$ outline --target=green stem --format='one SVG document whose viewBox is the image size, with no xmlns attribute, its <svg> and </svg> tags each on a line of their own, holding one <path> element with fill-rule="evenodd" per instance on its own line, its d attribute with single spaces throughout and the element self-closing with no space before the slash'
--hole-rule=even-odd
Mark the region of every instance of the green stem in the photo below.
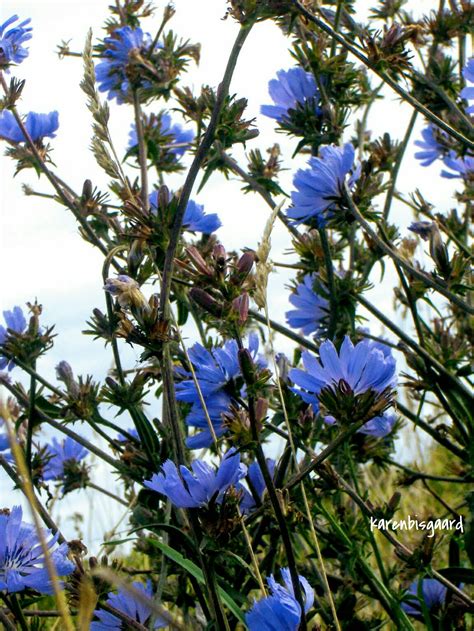
<svg viewBox="0 0 474 631">
<path fill-rule="evenodd" d="M 334 272 L 329 243 L 327 235 L 326 229 L 322 228 L 318 231 L 320 237 L 324 258 L 328 282 L 330 309 L 330 315 L 328 329 L 328 339 L 332 341 L 336 329 L 338 318 L 336 292 L 334 276 Z"/>
<path fill-rule="evenodd" d="M 36 379 L 34 375 L 32 375 L 30 381 L 28 416 L 26 439 L 26 448 L 25 453 L 26 461 L 30 475 L 32 472 L 32 446 L 33 434 L 35 423 L 35 416 L 34 412 L 35 410 L 36 388 Z M 36 367 L 36 360 L 33 360 L 32 365 L 32 370 L 35 371 Z"/>
</svg>

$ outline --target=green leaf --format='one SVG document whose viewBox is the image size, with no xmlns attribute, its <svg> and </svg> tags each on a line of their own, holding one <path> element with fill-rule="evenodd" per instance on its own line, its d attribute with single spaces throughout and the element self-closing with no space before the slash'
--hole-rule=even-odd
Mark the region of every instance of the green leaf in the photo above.
<svg viewBox="0 0 474 631">
<path fill-rule="evenodd" d="M 182 556 L 182 554 L 164 543 L 153 539 L 149 539 L 149 543 L 158 548 L 169 558 L 185 570 L 203 585 L 205 582 L 202 570 L 195 564 Z M 232 598 L 222 587 L 218 586 L 218 591 L 222 600 L 233 614 L 240 622 L 244 623 L 244 617 L 240 608 Z"/>
</svg>

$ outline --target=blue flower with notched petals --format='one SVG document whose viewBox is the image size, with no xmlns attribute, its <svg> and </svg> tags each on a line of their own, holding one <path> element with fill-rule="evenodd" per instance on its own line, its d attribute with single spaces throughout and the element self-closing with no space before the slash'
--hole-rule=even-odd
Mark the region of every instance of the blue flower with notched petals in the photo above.
<svg viewBox="0 0 474 631">
<path fill-rule="evenodd" d="M 31 139 L 35 142 L 41 141 L 45 137 L 55 138 L 59 125 L 59 116 L 57 110 L 49 113 L 41 113 L 29 112 L 24 121 L 24 125 Z M 26 139 L 12 112 L 8 110 L 4 110 L 0 115 L 0 138 L 13 143 L 25 142 Z"/>
<path fill-rule="evenodd" d="M 139 623 L 149 629 L 149 622 L 153 612 L 152 608 L 145 602 L 145 599 L 151 602 L 154 597 L 151 584 L 149 581 L 146 586 L 138 582 L 132 582 L 132 589 L 144 596 L 139 600 L 135 594 L 129 590 L 125 589 L 120 589 L 117 594 L 110 592 L 106 603 L 118 611 L 123 613 L 134 621 Z M 90 626 L 91 631 L 120 631 L 125 628 L 125 622 L 113 614 L 102 609 L 98 609 L 93 612 L 97 620 L 93 621 Z M 153 629 L 157 629 L 165 627 L 169 623 L 158 616 L 154 620 Z"/>
<path fill-rule="evenodd" d="M 115 30 L 112 35 L 104 39 L 105 49 L 102 60 L 96 67 L 96 75 L 100 92 L 108 92 L 108 100 L 116 99 L 119 104 L 124 103 L 131 95 L 131 88 L 146 88 L 151 86 L 150 82 L 141 78 L 141 74 L 138 68 L 133 68 L 134 73 L 133 85 L 131 84 L 130 71 L 141 55 L 146 56 L 152 43 L 151 36 L 144 33 L 141 28 L 132 29 L 129 25 Z"/>
<path fill-rule="evenodd" d="M 313 75 L 302 68 L 298 66 L 285 71 L 285 70 L 277 71 L 277 79 L 272 79 L 269 83 L 269 93 L 275 105 L 265 105 L 261 106 L 261 113 L 266 116 L 281 122 L 288 116 L 289 110 L 295 109 L 299 104 L 303 105 L 310 101 L 316 110 L 320 95 Z"/>
<path fill-rule="evenodd" d="M 177 158 L 181 157 L 190 146 L 195 136 L 194 131 L 185 129 L 179 123 L 172 123 L 171 116 L 167 113 L 163 113 L 160 117 L 156 119 L 156 125 L 160 124 L 160 136 L 171 137 L 167 146 L 167 150 Z M 133 122 L 129 136 L 129 142 L 128 149 L 134 149 L 138 144 L 136 126 Z"/>
<path fill-rule="evenodd" d="M 319 396 L 322 390 L 326 388 L 336 389 L 342 380 L 354 395 L 359 395 L 371 390 L 381 393 L 387 388 L 393 388 L 396 384 L 396 364 L 389 347 L 383 344 L 369 340 L 363 340 L 354 346 L 349 337 L 346 336 L 338 353 L 333 343 L 329 340 L 322 343 L 319 349 L 320 360 L 306 350 L 301 354 L 305 370 L 293 369 L 289 372 L 289 377 L 300 389 L 295 390 L 306 403 L 310 403 L 315 411 L 319 411 Z M 328 416 L 327 423 L 335 422 L 332 416 Z"/>
<path fill-rule="evenodd" d="M 222 415 L 228 411 L 236 396 L 241 395 L 242 385 L 235 382 L 242 376 L 238 356 L 238 346 L 234 340 L 229 340 L 221 347 L 209 350 L 196 343 L 189 351 L 189 357 L 206 404 L 206 408 L 218 438 L 225 433 L 226 429 L 223 423 Z M 192 408 L 186 418 L 186 425 L 197 427 L 201 432 L 187 439 L 187 445 L 191 450 L 212 445 L 212 437 L 196 386 L 191 374 L 183 370 L 178 370 L 178 374 L 185 378 L 180 382 L 176 384 L 176 396 L 178 400 L 192 404 Z M 248 349 L 255 360 L 257 356 L 259 345 L 257 335 L 250 334 L 248 344 Z"/>
<path fill-rule="evenodd" d="M 289 570 L 284 567 L 281 572 L 285 587 L 275 581 L 273 575 L 267 580 L 272 594 L 255 602 L 253 607 L 245 616 L 246 623 L 250 631 L 297 631 L 300 625 L 302 613 L 301 608 L 295 597 Z M 303 576 L 298 576 L 303 592 L 305 614 L 314 605 L 314 592 L 308 582 Z"/>
<path fill-rule="evenodd" d="M 296 308 L 286 313 L 286 319 L 290 327 L 301 330 L 306 336 L 312 333 L 321 334 L 324 327 L 323 323 L 328 314 L 329 306 L 329 302 L 314 291 L 315 274 L 307 274 L 304 278 L 302 283 L 298 284 L 294 293 L 290 295 L 289 301 Z"/>
<path fill-rule="evenodd" d="M 468 61 L 466 65 L 463 70 L 463 76 L 467 84 L 473 84 L 473 85 L 467 85 L 460 91 L 460 96 L 467 101 L 472 101 L 474 100 L 474 57 L 471 57 Z M 474 114 L 474 103 L 466 108 L 466 113 L 470 114 Z"/>
<path fill-rule="evenodd" d="M 427 610 L 433 613 L 444 605 L 446 599 L 447 589 L 442 583 L 435 579 L 429 578 L 425 578 L 416 580 L 411 584 L 405 596 L 405 601 L 401 605 L 403 610 L 409 615 L 419 619 L 423 619 L 422 606 L 421 606 L 419 593 L 421 593 L 421 597 Z"/>
<path fill-rule="evenodd" d="M 210 234 L 220 228 L 222 224 L 217 214 L 218 213 L 205 213 L 203 205 L 198 204 L 192 200 L 189 200 L 186 209 L 183 220 L 183 229 L 192 232 L 200 232 L 204 234 Z M 153 191 L 148 198 L 151 206 L 152 212 L 156 212 L 158 205 L 158 191 Z"/>
<path fill-rule="evenodd" d="M 242 492 L 242 498 L 240 504 L 241 512 L 247 513 L 255 509 L 257 505 L 255 495 L 261 503 L 266 486 L 261 469 L 257 461 L 256 461 L 249 465 L 247 478 L 249 483 L 252 487 L 250 491 L 239 484 L 239 488 Z M 274 477 L 275 467 L 275 460 L 268 458 L 266 460 L 267 466 L 271 476 Z"/>
<path fill-rule="evenodd" d="M 68 437 L 60 443 L 56 438 L 53 438 L 51 444 L 46 447 L 45 452 L 45 457 L 46 463 L 43 472 L 43 480 L 60 480 L 64 478 L 65 473 L 65 469 L 83 460 L 88 454 L 88 450 L 70 437 Z"/>
<path fill-rule="evenodd" d="M 17 15 L 14 15 L 0 26 L 0 68 L 7 68 L 11 63 L 20 64 L 28 55 L 30 51 L 22 45 L 32 37 L 31 33 L 32 28 L 27 26 L 31 20 L 29 19 L 25 20 L 13 28 L 9 29 L 7 28 L 19 19 Z"/>
<path fill-rule="evenodd" d="M 421 131 L 422 140 L 417 140 L 414 144 L 422 150 L 415 153 L 415 158 L 419 160 L 422 166 L 429 166 L 438 159 L 442 158 L 446 155 L 447 151 L 445 146 L 439 142 L 439 138 L 447 138 L 446 134 L 432 125 L 431 124 Z"/>
<path fill-rule="evenodd" d="M 9 335 L 8 330 L 12 331 L 19 334 L 23 333 L 27 327 L 27 323 L 22 310 L 20 306 L 15 306 L 12 311 L 4 311 L 3 314 L 7 328 L 1 325 L 0 326 L 0 346 L 4 344 L 7 340 Z M 15 365 L 13 361 L 1 355 L 1 350 L 0 352 L 0 370 L 4 370 L 6 367 L 10 372 L 14 367 Z"/>
<path fill-rule="evenodd" d="M 246 475 L 247 470 L 246 466 L 240 463 L 240 454 L 232 447 L 225 455 L 217 470 L 204 461 L 198 459 L 192 463 L 190 470 L 182 464 L 179 471 L 175 463 L 168 459 L 163 465 L 161 473 L 153 475 L 150 481 L 145 482 L 145 486 L 152 490 L 164 495 L 178 508 L 198 508 L 206 506 L 212 501 L 220 502 L 230 486 L 236 485 L 239 480 Z"/>
<path fill-rule="evenodd" d="M 314 220 L 318 227 L 324 226 L 328 219 L 332 217 L 344 194 L 344 186 L 347 182 L 349 189 L 360 176 L 360 165 L 354 169 L 355 150 L 351 143 L 347 143 L 341 147 L 329 145 L 320 147 L 319 156 L 310 158 L 308 162 L 310 168 L 298 170 L 293 180 L 295 191 L 291 194 L 293 205 L 287 211 L 288 217 L 294 220 L 294 224 L 308 223 Z"/>
<path fill-rule="evenodd" d="M 474 156 L 470 156 L 458 157 L 454 152 L 450 152 L 450 154 L 444 159 L 444 163 L 448 170 L 441 170 L 441 176 L 449 179 L 460 178 L 468 181 L 474 177 Z"/>
<path fill-rule="evenodd" d="M 44 553 L 35 527 L 22 521 L 22 508 L 18 506 L 13 508 L 9 514 L 5 513 L 0 513 L 0 592 L 13 593 L 19 592 L 29 588 L 45 594 L 53 593 L 52 587 L 46 564 Z M 48 544 L 51 559 L 59 576 L 69 575 L 74 570 L 74 565 L 67 557 L 69 546 L 65 543 L 55 548 L 57 535 L 51 536 L 50 531 L 45 530 L 45 537 L 50 538 Z"/>
</svg>

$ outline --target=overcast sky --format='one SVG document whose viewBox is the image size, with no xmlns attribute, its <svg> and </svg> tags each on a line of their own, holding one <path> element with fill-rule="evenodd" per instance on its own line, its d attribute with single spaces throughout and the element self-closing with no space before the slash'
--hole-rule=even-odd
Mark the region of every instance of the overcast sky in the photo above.
<svg viewBox="0 0 474 631">
<path fill-rule="evenodd" d="M 42 192 L 51 192 L 47 182 L 24 170 L 13 179 L 14 163 L 0 156 L 0 228 L 3 277 L 0 296 L 0 310 L 38 298 L 44 306 L 44 323 L 56 325 L 57 336 L 54 350 L 40 362 L 40 370 L 54 379 L 54 366 L 62 359 L 67 359 L 79 374 L 91 373 L 102 379 L 110 366 L 110 356 L 101 343 L 80 334 L 94 307 L 104 308 L 101 275 L 102 257 L 78 237 L 76 221 L 65 209 L 47 200 L 23 196 L 20 185 L 25 182 Z M 79 84 L 82 74 L 82 60 L 73 58 L 60 60 L 55 51 L 60 40 L 70 40 L 70 49 L 81 52 L 88 29 L 92 27 L 96 37 L 103 37 L 102 27 L 110 0 L 74 0 L 48 1 L 4 0 L 0 6 L 0 24 L 15 12 L 22 19 L 31 16 L 34 36 L 30 43 L 30 57 L 14 71 L 14 76 L 27 80 L 19 111 L 48 112 L 57 108 L 60 114 L 60 126 L 57 137 L 52 142 L 57 173 L 79 192 L 86 177 L 105 189 L 107 182 L 88 151 L 91 132 L 90 117 Z M 255 117 L 261 136 L 249 144 L 247 149 L 259 147 L 263 150 L 278 141 L 285 154 L 283 183 L 290 190 L 293 171 L 305 162 L 304 158 L 290 159 L 296 143 L 275 132 L 272 121 L 260 115 L 259 105 L 270 102 L 266 86 L 278 69 L 293 66 L 287 49 L 288 43 L 274 24 L 267 22 L 256 26 L 246 42 L 230 90 L 249 99 L 247 118 Z M 238 27 L 231 19 L 224 20 L 225 0 L 175 0 L 176 15 L 170 26 L 183 37 L 203 43 L 200 67 L 191 66 L 184 82 L 197 91 L 202 83 L 218 85 Z M 227 249 L 257 246 L 268 216 L 268 208 L 257 196 L 241 194 L 239 184 L 214 174 L 205 190 L 195 199 L 204 204 L 208 212 L 218 212 L 223 224 L 218 234 Z M 440 212 L 447 212 L 453 203 L 451 182 L 437 178 L 438 168 L 423 169 L 413 158 L 411 147 L 399 176 L 399 188 L 407 193 L 419 187 Z M 374 108 L 370 123 L 374 136 L 387 132 L 398 140 L 403 136 L 411 110 L 400 103 L 389 90 L 386 99 Z M 111 104 L 111 129 L 118 150 L 125 149 L 132 114 L 129 107 Z M 292 275 L 280 272 L 273 275 L 270 287 L 271 315 L 283 323 L 288 294 L 280 290 Z M 89 543 L 95 545 L 105 528 L 110 528 L 111 520 L 122 513 L 106 500 L 95 505 L 95 524 L 101 524 L 98 530 L 86 533 Z M 285 229 L 277 225 L 273 234 L 273 260 L 291 260 L 284 254 L 291 242 Z M 391 311 L 392 295 L 385 284 L 375 290 L 379 305 L 386 313 Z M 404 206 L 395 201 L 392 218 L 404 229 L 411 219 Z M 74 495 L 68 503 L 68 510 L 84 509 L 87 494 L 82 492 Z M 416 14 L 437 7 L 437 2 L 418 0 L 414 3 Z M 0 506 L 12 497 L 5 490 L 9 485 L 0 476 Z M 159 13 L 142 26 L 153 33 L 159 21 Z M 179 187 L 184 176 L 175 176 L 166 180 L 172 189 Z M 125 349 L 128 365 L 134 366 L 135 352 Z M 423 122 L 419 120 L 412 139 L 418 138 Z M 364 17 L 371 2 L 360 2 Z M 281 340 L 280 349 L 288 350 L 292 347 Z M 165 105 L 155 103 L 148 110 L 159 109 Z M 65 525 L 66 533 L 72 533 L 71 525 Z"/>
</svg>

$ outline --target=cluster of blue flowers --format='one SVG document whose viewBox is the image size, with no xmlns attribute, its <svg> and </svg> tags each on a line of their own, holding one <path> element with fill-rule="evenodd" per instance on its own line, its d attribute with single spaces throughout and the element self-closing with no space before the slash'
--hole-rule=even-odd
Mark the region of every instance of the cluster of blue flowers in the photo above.
<svg viewBox="0 0 474 631">
<path fill-rule="evenodd" d="M 52 594 L 52 584 L 45 563 L 45 558 L 42 546 L 35 527 L 22 521 L 23 514 L 21 507 L 14 507 L 10 513 L 0 513 L 0 592 L 13 593 L 20 592 L 26 589 L 31 589 L 44 594 Z M 62 544 L 56 547 L 57 535 L 51 536 L 50 531 L 44 531 L 52 561 L 59 576 L 67 576 L 73 571 L 74 565 L 68 558 L 68 544 Z"/>
<path fill-rule="evenodd" d="M 54 138 L 59 126 L 59 115 L 57 111 L 53 111 L 49 113 L 41 113 L 29 112 L 24 121 L 25 128 L 30 138 L 35 142 L 42 141 L 45 137 Z M 27 139 L 14 116 L 9 110 L 4 110 L 0 115 L 0 138 L 8 141 L 11 143 L 18 143 L 25 142 Z"/>
<path fill-rule="evenodd" d="M 268 583 L 271 595 L 256 601 L 251 609 L 245 616 L 246 623 L 250 631 L 297 631 L 300 625 L 302 614 L 301 607 L 295 597 L 292 582 L 288 568 L 282 568 L 281 573 L 285 587 L 275 581 L 273 575 L 268 578 Z M 314 591 L 303 576 L 298 576 L 303 593 L 305 614 L 310 610 L 314 602 Z"/>
<path fill-rule="evenodd" d="M 210 234 L 216 231 L 222 225 L 217 213 L 206 213 L 204 210 L 204 206 L 199 204 L 192 200 L 189 200 L 185 212 L 183 219 L 183 229 L 192 232 L 200 232 L 204 234 Z M 149 195 L 149 200 L 152 212 L 156 213 L 158 206 L 158 191 L 154 191 Z"/>
<path fill-rule="evenodd" d="M 444 164 L 445 168 L 441 170 L 441 176 L 449 179 L 460 178 L 465 180 L 472 178 L 474 171 L 474 156 L 467 155 L 463 156 L 458 155 L 449 147 L 449 138 L 447 134 L 432 124 L 430 124 L 422 130 L 422 140 L 417 140 L 414 144 L 422 150 L 415 153 L 415 158 L 419 159 L 422 166 L 429 166 L 438 160 L 442 160 Z M 474 56 L 468 60 L 466 67 L 463 69 L 463 76 L 467 85 L 460 91 L 460 96 L 467 101 L 474 100 Z M 466 113 L 470 114 L 474 114 L 474 104 L 467 106 Z"/>
<path fill-rule="evenodd" d="M 31 39 L 31 34 L 32 28 L 28 26 L 31 20 L 29 19 L 25 20 L 11 29 L 7 28 L 19 20 L 18 15 L 13 15 L 0 26 L 0 68 L 7 68 L 12 64 L 19 64 L 27 57 L 29 53 L 28 49 L 24 47 L 25 42 Z"/>
<path fill-rule="evenodd" d="M 302 357 L 305 370 L 294 368 L 289 373 L 290 378 L 298 388 L 294 389 L 305 402 L 311 404 L 315 412 L 319 412 L 319 396 L 324 388 L 336 388 L 342 380 L 353 395 L 359 395 L 371 390 L 381 394 L 386 388 L 394 388 L 397 382 L 396 373 L 396 363 L 389 347 L 383 344 L 369 340 L 363 340 L 354 346 L 349 337 L 346 336 L 338 353 L 333 343 L 329 340 L 322 343 L 319 349 L 319 360 L 307 350 L 303 352 Z M 396 419 L 394 414 L 373 417 L 360 431 L 381 438 L 391 431 Z M 329 424 L 334 424 L 337 420 L 328 415 L 324 420 Z"/>
<path fill-rule="evenodd" d="M 120 105 L 132 97 L 131 90 L 138 88 L 146 88 L 151 86 L 150 82 L 142 80 L 140 73 L 133 67 L 141 57 L 148 54 L 152 45 L 152 38 L 148 33 L 144 33 L 142 29 L 126 26 L 116 29 L 110 37 L 104 39 L 105 49 L 103 55 L 104 59 L 96 67 L 96 75 L 100 92 L 107 92 L 110 100 L 116 99 Z"/>
<path fill-rule="evenodd" d="M 236 380 L 242 376 L 238 356 L 238 346 L 234 340 L 229 340 L 220 348 L 207 349 L 196 343 L 189 351 L 189 358 L 193 365 L 195 374 L 206 403 L 208 413 L 217 437 L 222 436 L 226 430 L 223 421 L 222 415 L 228 411 L 231 405 L 242 392 L 243 384 L 237 385 Z M 208 426 L 208 422 L 194 380 L 190 372 L 179 370 L 178 375 L 185 378 L 175 386 L 177 400 L 192 404 L 192 408 L 186 418 L 186 423 L 201 430 L 199 434 L 187 438 L 187 446 L 191 449 L 209 447 L 212 443 L 212 436 Z M 257 335 L 251 334 L 248 341 L 248 349 L 255 360 L 258 354 L 259 344 Z"/>
</svg>

